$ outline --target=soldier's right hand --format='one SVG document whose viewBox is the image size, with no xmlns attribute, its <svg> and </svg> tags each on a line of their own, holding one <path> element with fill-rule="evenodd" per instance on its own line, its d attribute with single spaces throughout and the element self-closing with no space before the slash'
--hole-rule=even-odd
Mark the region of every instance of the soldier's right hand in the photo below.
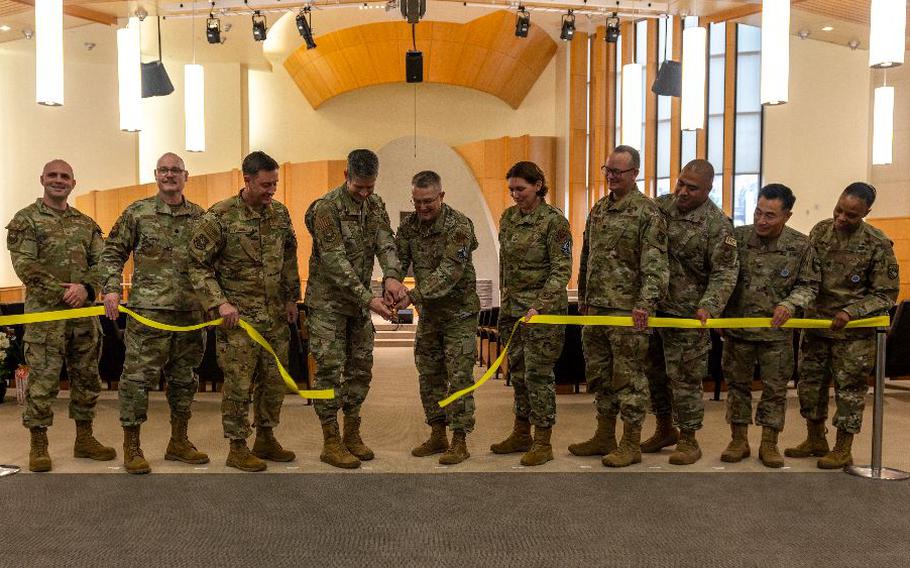
<svg viewBox="0 0 910 568">
<path fill-rule="evenodd" d="M 120 299 L 120 294 L 115 292 L 104 294 L 103 299 L 105 314 L 108 318 L 115 321 L 118 320 Z"/>
<path fill-rule="evenodd" d="M 391 322 L 393 315 L 391 309 L 384 301 L 383 298 L 375 297 L 369 302 L 369 310 L 377 314 L 384 319 Z"/>
<path fill-rule="evenodd" d="M 219 314 L 222 319 L 222 325 L 226 328 L 230 329 L 236 326 L 240 318 L 238 309 L 226 301 L 218 307 Z"/>
</svg>

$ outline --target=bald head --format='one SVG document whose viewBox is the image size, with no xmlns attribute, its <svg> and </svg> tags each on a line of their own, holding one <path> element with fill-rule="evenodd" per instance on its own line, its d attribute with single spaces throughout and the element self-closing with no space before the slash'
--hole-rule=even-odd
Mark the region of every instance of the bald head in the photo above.
<svg viewBox="0 0 910 568">
<path fill-rule="evenodd" d="M 696 209 L 707 200 L 713 185 L 714 169 L 709 161 L 701 159 L 697 159 L 689 162 L 680 172 L 674 192 L 677 208 L 684 213 Z"/>
<path fill-rule="evenodd" d="M 43 200 L 49 206 L 55 209 L 61 210 L 67 208 L 67 198 L 75 186 L 76 181 L 72 167 L 65 161 L 61 159 L 53 159 L 45 165 L 39 178 L 39 181 L 44 189 L 44 195 Z"/>
<path fill-rule="evenodd" d="M 177 205 L 183 201 L 183 193 L 188 176 L 183 159 L 176 154 L 168 152 L 164 154 L 158 159 L 155 171 L 155 177 L 158 188 L 158 195 L 165 202 L 173 205 Z"/>
</svg>

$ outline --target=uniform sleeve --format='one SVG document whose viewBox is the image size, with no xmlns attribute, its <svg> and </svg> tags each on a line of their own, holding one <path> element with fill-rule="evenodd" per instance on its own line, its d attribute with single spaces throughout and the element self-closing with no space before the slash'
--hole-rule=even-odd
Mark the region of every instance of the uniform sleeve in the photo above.
<svg viewBox="0 0 910 568">
<path fill-rule="evenodd" d="M 577 285 L 578 289 L 578 298 L 580 303 L 586 304 L 586 292 L 588 265 L 589 249 L 589 239 L 591 218 L 593 213 L 593 209 L 589 213 L 585 223 L 585 228 L 583 234 L 582 247 L 581 252 Z"/>
<path fill-rule="evenodd" d="M 347 292 L 359 300 L 360 306 L 367 307 L 374 296 L 360 281 L 347 256 L 341 235 L 340 220 L 336 208 L 328 201 L 319 201 L 314 206 L 313 213 L 312 234 L 314 250 L 319 256 L 319 265 L 320 275 L 327 277 L 333 286 Z M 391 239 L 391 232 L 389 228 L 389 239 Z"/>
<path fill-rule="evenodd" d="M 669 281 L 669 266 L 667 252 L 667 242 L 666 223 L 662 215 L 655 211 L 644 219 L 641 234 L 641 250 L 639 271 L 641 276 L 641 286 L 636 307 L 652 313 L 656 310 L 657 303 L 666 295 Z"/>
<path fill-rule="evenodd" d="M 556 215 L 549 224 L 547 234 L 547 246 L 550 263 L 550 271 L 536 299 L 531 307 L 543 313 L 554 311 L 561 302 L 566 292 L 566 288 L 571 275 L 572 253 L 572 238 L 568 221 L 560 215 Z"/>
<path fill-rule="evenodd" d="M 724 217 L 710 244 L 708 252 L 709 271 L 707 287 L 699 302 L 698 307 L 707 310 L 713 317 L 719 317 L 735 287 L 738 278 L 739 266 L 736 241 L 731 222 Z"/>
<path fill-rule="evenodd" d="M 397 254 L 394 236 L 384 202 L 378 198 L 377 205 L 379 220 L 377 227 L 376 243 L 377 247 L 376 255 L 383 272 L 383 278 L 393 278 L 400 281 L 403 277 L 402 270 Z"/>
<path fill-rule="evenodd" d="M 820 264 L 817 258 L 814 246 L 810 245 L 807 246 L 801 262 L 794 287 L 785 299 L 778 304 L 784 307 L 793 315 L 797 309 L 806 309 L 815 301 L 819 288 L 821 279 Z"/>
<path fill-rule="evenodd" d="M 419 305 L 426 300 L 433 300 L 442 298 L 449 294 L 458 283 L 471 259 L 471 252 L 475 241 L 472 227 L 467 224 L 461 224 L 451 231 L 447 232 L 444 245 L 444 249 L 440 263 L 434 270 L 419 282 L 411 293 L 411 297 L 415 304 Z"/>
<path fill-rule="evenodd" d="M 288 233 L 284 244 L 282 270 L 282 293 L 286 302 L 297 302 L 301 297 L 301 286 L 297 256 L 298 244 L 296 233 L 289 217 L 288 220 Z"/>
<path fill-rule="evenodd" d="M 115 293 L 121 293 L 122 274 L 124 266 L 136 243 L 136 220 L 129 210 L 124 211 L 114 225 L 105 241 L 99 264 L 99 276 L 102 294 Z"/>
<path fill-rule="evenodd" d="M 862 299 L 847 306 L 842 310 L 849 314 L 852 319 L 859 319 L 874 314 L 885 313 L 894 305 L 899 293 L 899 266 L 890 241 L 886 240 L 874 251 L 868 277 L 869 283 L 866 294 Z"/>
<path fill-rule="evenodd" d="M 406 231 L 400 226 L 399 230 L 395 237 L 396 249 L 398 259 L 400 264 L 402 276 L 403 277 L 407 274 L 411 266 L 412 258 L 410 247 L 410 243 L 406 235 Z M 413 289 L 412 292 L 412 300 L 413 298 Z"/>
<path fill-rule="evenodd" d="M 189 260 L 189 277 L 204 309 L 208 311 L 216 308 L 228 301 L 217 280 L 215 267 L 216 259 L 222 252 L 225 242 L 221 226 L 216 216 L 207 212 L 193 227 L 190 241 Z"/>
<path fill-rule="evenodd" d="M 46 298 L 55 298 L 61 301 L 63 294 L 62 282 L 48 271 L 44 267 L 39 259 L 36 230 L 27 216 L 20 213 L 16 215 L 7 226 L 7 248 L 10 252 L 14 271 L 23 284 L 32 292 Z"/>
<path fill-rule="evenodd" d="M 104 246 L 104 240 L 101 229 L 93 220 L 92 222 L 93 228 L 87 256 L 87 264 L 89 268 L 81 283 L 85 286 L 88 294 L 87 302 L 92 303 L 96 300 L 98 293 L 102 286 L 100 267 L 100 261 Z"/>
</svg>

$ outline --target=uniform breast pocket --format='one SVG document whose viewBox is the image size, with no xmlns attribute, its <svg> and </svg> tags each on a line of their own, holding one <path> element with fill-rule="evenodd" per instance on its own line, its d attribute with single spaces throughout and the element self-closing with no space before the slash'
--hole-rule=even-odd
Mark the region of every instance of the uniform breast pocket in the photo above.
<svg viewBox="0 0 910 568">
<path fill-rule="evenodd" d="M 838 272 L 843 284 L 849 288 L 859 288 L 865 285 L 866 277 L 869 267 L 869 260 L 868 256 L 854 252 L 848 252 L 844 251 L 836 255 L 833 264 L 833 268 Z"/>
<path fill-rule="evenodd" d="M 239 227 L 231 227 L 228 231 L 228 245 L 226 249 L 233 252 L 237 260 L 251 260 L 257 263 L 261 262 L 261 253 L 258 235 L 254 229 L 247 227 L 237 226 Z"/>
<path fill-rule="evenodd" d="M 140 237 L 138 245 L 136 250 L 139 255 L 149 257 L 160 257 L 164 251 L 165 246 L 164 245 L 159 237 L 155 235 L 147 233 L 143 233 Z"/>
</svg>

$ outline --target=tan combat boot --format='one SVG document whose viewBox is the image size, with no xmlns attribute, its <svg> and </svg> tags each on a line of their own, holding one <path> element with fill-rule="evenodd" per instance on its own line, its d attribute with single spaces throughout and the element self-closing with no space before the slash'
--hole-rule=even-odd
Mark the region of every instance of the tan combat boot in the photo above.
<svg viewBox="0 0 910 568">
<path fill-rule="evenodd" d="M 783 457 L 780 453 L 777 445 L 778 441 L 779 432 L 772 428 L 765 426 L 762 431 L 762 439 L 759 451 L 759 457 L 761 461 L 766 467 L 775 468 L 779 468 L 783 467 L 785 463 Z"/>
<path fill-rule="evenodd" d="M 358 468 L 361 463 L 359 459 L 351 453 L 342 443 L 337 422 L 333 422 L 322 424 L 324 439 L 323 449 L 320 456 L 320 460 L 335 467 L 349 469 Z"/>
<path fill-rule="evenodd" d="M 252 451 L 253 456 L 262 459 L 266 459 L 277 462 L 288 462 L 292 461 L 296 458 L 296 454 L 292 451 L 284 449 L 275 437 L 271 427 L 258 427 Z"/>
<path fill-rule="evenodd" d="M 786 448 L 784 453 L 787 457 L 798 458 L 804 458 L 812 456 L 819 457 L 825 456 L 829 451 L 829 446 L 825 436 L 826 430 L 824 420 L 819 421 L 807 420 L 807 438 L 796 447 Z"/>
<path fill-rule="evenodd" d="M 529 451 L 532 445 L 531 430 L 531 426 L 528 418 L 521 418 L 516 416 L 514 423 L 513 430 L 507 438 L 501 442 L 491 445 L 490 449 L 493 453 L 500 454 L 506 454 Z"/>
<path fill-rule="evenodd" d="M 456 431 L 453 433 L 452 444 L 448 449 L 439 459 L 439 463 L 443 465 L 454 465 L 462 462 L 470 457 L 466 444 L 466 433 L 462 431 Z"/>
<path fill-rule="evenodd" d="M 236 440 L 232 439 L 230 442 L 230 451 L 225 462 L 226 466 L 231 467 L 247 472 L 257 472 L 266 470 L 267 466 L 266 462 L 252 454 L 247 445 L 246 440 L 242 439 Z"/>
<path fill-rule="evenodd" d="M 657 453 L 663 448 L 677 444 L 680 434 L 678 429 L 673 426 L 672 416 L 668 415 L 656 415 L 657 423 L 655 432 L 651 437 L 641 444 L 641 451 L 644 453 Z"/>
<path fill-rule="evenodd" d="M 720 458 L 722 462 L 734 463 L 739 462 L 743 459 L 749 457 L 751 453 L 747 438 L 748 428 L 748 424 L 731 424 L 732 439 L 726 448 L 722 453 Z"/>
<path fill-rule="evenodd" d="M 171 416 L 171 436 L 164 456 L 166 460 L 175 461 L 179 461 L 190 464 L 204 464 L 209 462 L 209 457 L 205 453 L 198 451 L 194 445 L 189 441 L 187 435 L 188 419 L 184 416 Z"/>
<path fill-rule="evenodd" d="M 33 472 L 46 472 L 51 470 L 52 464 L 48 451 L 48 442 L 46 428 L 42 427 L 32 427 L 30 430 L 29 470 Z"/>
<path fill-rule="evenodd" d="M 834 449 L 818 460 L 817 467 L 821 469 L 840 469 L 853 464 L 851 449 L 852 449 L 853 434 L 839 428 L 837 431 L 836 441 Z"/>
<path fill-rule="evenodd" d="M 635 463 L 640 463 L 642 459 L 640 446 L 641 438 L 641 426 L 625 422 L 623 423 L 623 435 L 617 448 L 602 458 L 603 465 L 609 467 L 626 467 Z"/>
<path fill-rule="evenodd" d="M 535 466 L 542 465 L 549 461 L 554 460 L 550 441 L 551 435 L 551 428 L 547 428 L 535 427 L 533 442 L 530 449 L 523 455 L 520 461 L 521 465 L 528 466 Z"/>
<path fill-rule="evenodd" d="M 344 420 L 342 441 L 348 451 L 362 461 L 368 461 L 374 459 L 374 452 L 367 446 L 363 442 L 360 432 L 361 418 L 345 416 Z"/>
<path fill-rule="evenodd" d="M 569 452 L 577 456 L 589 456 L 598 455 L 603 456 L 609 454 L 618 448 L 615 437 L 616 416 L 609 417 L 597 415 L 597 428 L 592 438 L 584 442 L 572 444 L 568 446 Z"/>
<path fill-rule="evenodd" d="M 697 442 L 695 435 L 695 431 L 689 430 L 681 430 L 679 441 L 674 452 L 670 455 L 669 463 L 675 465 L 690 465 L 695 463 L 702 457 L 702 453 Z"/>
<path fill-rule="evenodd" d="M 449 444 L 447 439 L 445 422 L 437 421 L 430 424 L 431 428 L 431 433 L 429 438 L 420 445 L 412 449 L 411 454 L 416 457 L 424 457 L 444 452 L 449 449 Z"/>
<path fill-rule="evenodd" d="M 125 470 L 131 474 L 148 474 L 151 470 L 150 465 L 146 460 L 140 447 L 140 426 L 124 426 L 123 461 Z"/>
<path fill-rule="evenodd" d="M 76 436 L 74 446 L 74 457 L 81 458 L 88 458 L 99 461 L 106 461 L 113 460 L 116 456 L 115 448 L 103 446 L 93 436 L 91 421 L 76 421 Z"/>
</svg>

